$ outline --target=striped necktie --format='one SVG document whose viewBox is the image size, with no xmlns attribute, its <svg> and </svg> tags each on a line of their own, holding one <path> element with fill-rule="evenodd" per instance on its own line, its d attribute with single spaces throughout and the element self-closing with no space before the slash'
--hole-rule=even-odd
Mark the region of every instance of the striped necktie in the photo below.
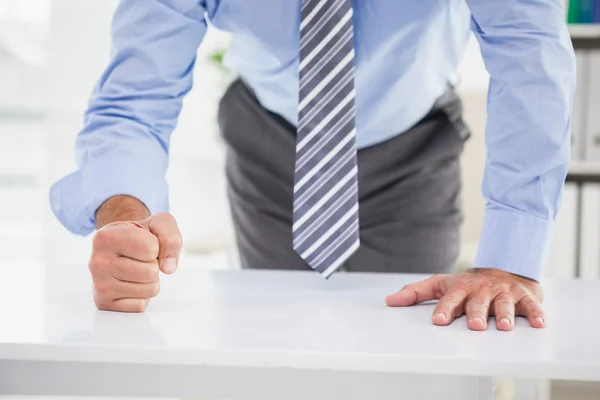
<svg viewBox="0 0 600 400">
<path fill-rule="evenodd" d="M 315 270 L 327 278 L 340 267 L 359 248 L 358 195 L 355 113 L 353 19 L 351 0 L 302 0 L 300 33 L 299 92 L 299 116 L 297 138 L 293 214 L 293 245 L 296 252 Z"/>
</svg>

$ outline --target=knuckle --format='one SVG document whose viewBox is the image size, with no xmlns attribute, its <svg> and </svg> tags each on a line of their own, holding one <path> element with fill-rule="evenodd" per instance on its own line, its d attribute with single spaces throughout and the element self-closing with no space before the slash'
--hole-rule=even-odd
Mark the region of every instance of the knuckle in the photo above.
<svg viewBox="0 0 600 400">
<path fill-rule="evenodd" d="M 500 292 L 502 294 L 510 293 L 514 291 L 513 285 L 505 283 L 501 283 L 493 286 L 493 288 L 494 288 Z"/>
<path fill-rule="evenodd" d="M 97 308 L 97 309 L 106 311 L 110 310 L 112 306 L 112 302 L 111 299 L 103 296 L 100 296 L 96 294 L 94 297 L 94 301 Z"/>
<path fill-rule="evenodd" d="M 111 292 L 111 288 L 109 283 L 103 280 L 98 281 L 94 282 L 94 285 L 95 291 L 100 298 L 107 298 L 110 292 Z"/>
<path fill-rule="evenodd" d="M 475 300 L 467 303 L 466 307 L 466 311 L 469 313 L 484 313 L 488 310 L 489 306 L 487 303 L 479 300 Z"/>
<path fill-rule="evenodd" d="M 112 242 L 112 236 L 113 236 L 109 230 L 105 229 L 100 229 L 94 234 L 93 241 L 92 240 L 93 247 L 102 247 L 109 246 Z"/>
<path fill-rule="evenodd" d="M 454 283 L 453 287 L 454 291 L 458 292 L 462 292 L 466 293 L 470 292 L 473 285 L 472 284 L 468 279 L 459 279 Z"/>
<path fill-rule="evenodd" d="M 147 279 L 148 282 L 153 282 L 158 281 L 160 269 L 159 270 L 158 262 L 154 262 L 151 267 L 145 268 L 143 274 L 145 276 L 140 276 L 140 278 Z"/>
<path fill-rule="evenodd" d="M 521 312 L 523 311 L 530 312 L 536 308 L 537 307 L 537 303 L 535 299 L 529 294 L 527 294 L 518 302 L 517 307 Z"/>
<path fill-rule="evenodd" d="M 138 249 L 139 247 L 140 256 L 147 260 L 149 260 L 157 258 L 159 253 L 160 248 L 159 239 L 155 236 L 144 236 L 136 238 L 139 245 Z M 148 233 L 144 233 L 145 235 Z"/>
<path fill-rule="evenodd" d="M 101 262 L 96 258 L 92 257 L 89 261 L 88 264 L 88 268 L 89 270 L 92 274 L 93 275 L 97 274 L 101 269 L 100 264 Z"/>
<path fill-rule="evenodd" d="M 502 292 L 495 298 L 494 303 L 497 304 L 503 304 L 514 303 L 512 298 L 509 294 L 505 292 Z"/>
<path fill-rule="evenodd" d="M 162 212 L 154 215 L 152 218 L 157 221 L 173 218 L 171 214 L 166 212 Z"/>
<path fill-rule="evenodd" d="M 536 286 L 538 287 L 529 288 L 525 288 L 526 292 L 531 298 L 541 302 L 543 299 L 543 291 L 540 285 Z"/>
<path fill-rule="evenodd" d="M 481 308 L 482 307 L 487 307 L 487 306 L 489 303 L 480 298 L 474 298 L 470 300 L 469 300 L 467 304 L 468 306 L 473 307 Z"/>
<path fill-rule="evenodd" d="M 163 212 L 164 213 L 158 213 L 151 217 L 153 223 L 156 224 L 163 224 L 176 222 L 172 214 Z"/>
<path fill-rule="evenodd" d="M 148 300 L 141 300 L 137 302 L 131 307 L 133 308 L 132 311 L 138 313 L 144 312 L 146 309 L 149 303 Z"/>
<path fill-rule="evenodd" d="M 105 271 L 110 267 L 110 263 L 106 258 L 95 256 L 93 256 L 90 260 L 88 264 L 88 267 L 93 276 L 94 275 L 101 273 Z"/>
<path fill-rule="evenodd" d="M 158 281 L 156 282 L 151 284 L 150 291 L 150 297 L 157 297 L 160 292 L 160 282 Z"/>
<path fill-rule="evenodd" d="M 169 248 L 172 249 L 181 249 L 183 245 L 183 243 L 182 239 L 180 235 L 174 235 L 166 239 L 164 245 Z"/>
<path fill-rule="evenodd" d="M 494 304 L 496 308 L 498 308 L 507 309 L 505 308 L 514 304 L 511 300 L 510 300 L 506 298 L 501 298 L 503 299 L 499 299 L 495 300 Z"/>
<path fill-rule="evenodd" d="M 157 238 L 148 242 L 146 249 L 151 257 L 157 257 L 159 252 L 160 246 L 159 241 L 158 243 L 158 238 Z"/>
</svg>

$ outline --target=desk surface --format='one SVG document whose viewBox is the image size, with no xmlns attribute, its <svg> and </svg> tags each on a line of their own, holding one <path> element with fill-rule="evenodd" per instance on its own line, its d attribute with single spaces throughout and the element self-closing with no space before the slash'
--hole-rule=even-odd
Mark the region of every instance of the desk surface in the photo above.
<svg viewBox="0 0 600 400">
<path fill-rule="evenodd" d="M 344 371 L 370 371 L 488 376 L 517 376 L 589 380 L 600 380 L 600 321 L 598 310 L 600 303 L 600 282 L 569 281 L 546 284 L 546 304 L 549 316 L 548 328 L 543 330 L 530 329 L 524 320 L 519 319 L 514 332 L 499 332 L 493 328 L 484 333 L 468 331 L 463 318 L 449 327 L 435 327 L 430 322 L 433 304 L 404 308 L 385 308 L 383 296 L 420 277 L 401 275 L 337 274 L 328 281 L 311 272 L 209 271 L 182 268 L 177 274 L 162 279 L 162 292 L 144 314 L 122 314 L 96 311 L 92 302 L 89 276 L 83 266 L 79 272 L 49 277 L 44 281 L 45 294 L 34 300 L 21 290 L 20 283 L 6 278 L 0 284 L 0 360 L 41 360 L 174 365 L 193 365 L 251 367 L 288 367 L 306 369 L 330 369 Z"/>
</svg>

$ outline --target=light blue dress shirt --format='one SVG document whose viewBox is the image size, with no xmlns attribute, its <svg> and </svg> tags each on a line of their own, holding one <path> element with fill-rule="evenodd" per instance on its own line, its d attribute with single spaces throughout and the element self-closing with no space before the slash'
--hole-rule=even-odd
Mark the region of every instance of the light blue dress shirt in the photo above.
<svg viewBox="0 0 600 400">
<path fill-rule="evenodd" d="M 487 159 L 482 191 L 487 203 L 476 268 L 496 268 L 539 280 L 548 252 L 569 160 L 570 113 L 575 85 L 574 53 L 565 23 L 562 0 L 354 0 L 356 71 L 357 145 L 364 148 L 395 136 L 418 122 L 445 90 L 458 65 L 467 43 L 470 30 L 476 33 L 490 77 L 486 139 Z M 109 197 L 125 193 L 143 201 L 152 214 L 168 210 L 168 190 L 165 177 L 168 161 L 169 137 L 175 126 L 184 96 L 191 88 L 196 53 L 209 24 L 233 34 L 234 42 L 225 62 L 251 85 L 262 105 L 295 124 L 297 120 L 300 0 L 122 0 L 115 14 L 112 31 L 113 45 L 112 60 L 93 91 L 85 117 L 85 124 L 76 141 L 78 171 L 57 182 L 50 192 L 51 207 L 60 221 L 75 234 L 88 234 L 94 230 L 94 211 Z"/>
</svg>

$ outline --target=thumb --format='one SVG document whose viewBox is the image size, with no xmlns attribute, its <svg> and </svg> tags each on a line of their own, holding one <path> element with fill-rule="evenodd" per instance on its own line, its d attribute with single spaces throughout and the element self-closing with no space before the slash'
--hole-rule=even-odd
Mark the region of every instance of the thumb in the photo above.
<svg viewBox="0 0 600 400">
<path fill-rule="evenodd" d="M 385 301 L 388 306 L 393 307 L 400 307 L 409 306 L 427 301 L 439 299 L 442 295 L 441 284 L 447 276 L 445 275 L 435 275 L 422 281 L 407 285 L 397 292 L 386 297 Z"/>
<path fill-rule="evenodd" d="M 159 241 L 159 252 L 158 259 L 160 270 L 166 274 L 173 274 L 177 268 L 179 258 L 182 246 L 182 237 L 174 217 L 170 214 L 166 213 L 161 213 L 153 216 L 145 221 L 151 233 L 158 237 Z"/>
</svg>

